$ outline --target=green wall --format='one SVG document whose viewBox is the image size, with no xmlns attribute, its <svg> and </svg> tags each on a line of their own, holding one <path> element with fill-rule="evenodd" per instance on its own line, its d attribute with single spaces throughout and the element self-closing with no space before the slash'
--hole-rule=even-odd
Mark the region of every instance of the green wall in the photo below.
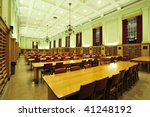
<svg viewBox="0 0 150 117">
<path fill-rule="evenodd" d="M 9 28 L 9 17 L 10 19 L 9 12 L 9 4 L 10 4 L 9 0 L 1 0 L 2 6 L 2 8 L 1 15 L 4 21 Z"/>
<path fill-rule="evenodd" d="M 106 16 L 100 18 L 94 21 L 89 22 L 83 25 L 79 26 L 75 29 L 77 33 L 78 32 L 82 32 L 82 46 L 84 47 L 91 46 L 93 45 L 92 38 L 92 29 L 96 27 L 101 26 L 103 27 L 103 45 L 115 45 L 122 44 L 122 20 L 128 18 L 138 15 L 142 14 L 143 16 L 143 42 L 141 43 L 150 43 L 150 1 L 148 0 L 143 3 L 138 4 L 131 7 L 130 7 L 117 11 L 116 12 Z M 50 39 L 52 42 L 52 48 L 53 46 L 53 40 L 56 40 L 56 47 L 58 47 L 58 39 L 61 38 L 62 38 L 62 47 L 65 47 L 65 34 L 64 33 L 56 35 Z M 35 39 L 28 39 L 26 40 L 21 38 L 21 47 L 24 48 L 31 48 L 32 42 Z M 71 47 L 75 47 L 76 45 L 76 34 L 72 35 L 70 41 L 70 45 Z M 42 44 L 41 47 L 41 49 L 45 47 L 45 48 L 50 45 Z"/>
<path fill-rule="evenodd" d="M 32 49 L 32 42 L 34 41 L 38 42 L 38 49 L 49 49 L 49 43 L 48 43 L 43 39 L 39 39 L 27 37 L 20 37 L 21 41 L 20 40 L 20 45 L 22 49 Z"/>
<path fill-rule="evenodd" d="M 9 29 L 11 25 L 12 27 L 13 25 L 13 38 L 17 38 L 16 39 L 18 43 L 20 39 L 19 36 L 19 22 L 18 11 L 19 13 L 18 9 L 18 5 L 17 0 L 0 0 L 1 9 L 0 10 L 0 14 L 2 17 L 4 21 L 8 27 Z"/>
</svg>

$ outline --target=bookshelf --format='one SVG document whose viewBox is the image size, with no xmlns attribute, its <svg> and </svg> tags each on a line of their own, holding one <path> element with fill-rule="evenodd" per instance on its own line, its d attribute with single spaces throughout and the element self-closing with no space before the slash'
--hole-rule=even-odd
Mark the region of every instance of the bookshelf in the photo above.
<svg viewBox="0 0 150 117">
<path fill-rule="evenodd" d="M 117 55 L 117 46 L 105 46 L 105 54 L 108 55 Z"/>
<path fill-rule="evenodd" d="M 0 93 L 1 93 L 4 87 L 8 80 L 9 74 L 9 32 L 8 34 L 9 30 L 6 25 L 2 18 L 0 16 Z"/>
<path fill-rule="evenodd" d="M 89 54 L 89 49 L 90 51 L 89 47 L 83 47 L 83 54 Z"/>
<path fill-rule="evenodd" d="M 101 46 L 93 46 L 92 49 L 92 54 L 101 54 Z"/>
<path fill-rule="evenodd" d="M 128 56 L 130 58 L 128 59 L 133 59 L 133 58 L 141 56 L 141 44 L 124 44 L 123 47 L 123 54 L 124 56 Z"/>
</svg>

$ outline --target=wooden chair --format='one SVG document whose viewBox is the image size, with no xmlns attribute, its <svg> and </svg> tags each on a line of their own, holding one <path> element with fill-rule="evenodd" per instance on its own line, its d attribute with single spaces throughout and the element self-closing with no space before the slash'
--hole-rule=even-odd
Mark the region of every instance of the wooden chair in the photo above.
<svg viewBox="0 0 150 117">
<path fill-rule="evenodd" d="M 41 83 L 42 81 L 42 76 L 45 75 L 49 75 L 53 74 L 53 68 L 52 63 L 48 64 L 44 64 L 43 70 L 41 72 Z"/>
<path fill-rule="evenodd" d="M 34 63 L 35 62 L 40 62 L 40 58 L 39 57 L 35 57 Z"/>
<path fill-rule="evenodd" d="M 65 73 L 67 70 L 66 68 L 59 68 L 55 69 L 55 74 Z"/>
<path fill-rule="evenodd" d="M 57 64 L 56 62 L 55 69 L 61 68 L 64 68 L 64 66 L 63 62 L 58 62 Z"/>
<path fill-rule="evenodd" d="M 115 97 L 115 99 L 118 99 L 118 88 L 117 83 L 118 85 L 118 79 L 120 78 L 120 74 L 116 74 L 114 75 L 110 78 L 109 79 L 107 84 L 106 93 L 106 99 L 111 99 L 111 96 Z"/>
<path fill-rule="evenodd" d="M 129 90 L 131 87 L 133 83 L 133 67 L 129 67 L 129 68 L 125 73 L 124 86 L 124 88 L 125 90 Z"/>
<path fill-rule="evenodd" d="M 95 86 L 93 95 L 93 99 L 97 100 L 100 99 L 106 99 L 105 95 L 106 97 L 105 91 L 106 93 L 106 88 L 108 80 L 108 77 L 105 78 L 97 81 L 96 80 L 96 85 Z"/>
<path fill-rule="evenodd" d="M 87 62 L 87 63 L 92 65 L 92 59 L 89 59 Z"/>
<path fill-rule="evenodd" d="M 67 99 L 72 100 L 88 100 L 86 99 L 90 100 L 88 99 L 94 99 L 92 98 L 95 86 L 96 82 L 93 82 L 85 85 L 83 85 L 80 87 L 80 91 L 73 95 L 67 98 Z"/>
<path fill-rule="evenodd" d="M 125 74 L 126 70 L 121 70 L 120 73 L 120 78 L 118 80 L 118 84 L 117 85 L 118 89 L 118 93 L 120 93 L 122 97 L 124 89 L 123 85 L 125 76 Z"/>
<path fill-rule="evenodd" d="M 70 67 L 70 71 L 80 70 L 80 66 L 75 65 L 77 66 L 72 66 Z"/>
<path fill-rule="evenodd" d="M 84 65 L 84 68 L 91 68 L 93 66 L 91 64 L 88 64 Z"/>
<path fill-rule="evenodd" d="M 137 74 L 136 71 L 137 73 L 137 65 L 134 65 L 132 69 L 132 85 L 136 83 L 137 79 L 136 81 Z"/>
<path fill-rule="evenodd" d="M 99 63 L 97 59 L 93 59 L 95 60 L 92 62 L 92 67 L 98 66 L 99 64 Z"/>
<path fill-rule="evenodd" d="M 114 63 L 115 61 L 115 57 L 111 57 L 110 59 L 110 63 Z"/>
<path fill-rule="evenodd" d="M 136 81 L 140 80 L 139 79 L 138 70 L 139 72 L 140 65 L 139 63 L 136 67 Z"/>
<path fill-rule="evenodd" d="M 86 68 L 84 67 L 87 63 L 87 61 L 86 60 L 82 60 L 81 65 L 80 64 L 81 68 Z"/>
<path fill-rule="evenodd" d="M 122 58 L 122 56 L 118 56 L 117 59 L 117 61 L 122 61 L 123 56 Z"/>
</svg>

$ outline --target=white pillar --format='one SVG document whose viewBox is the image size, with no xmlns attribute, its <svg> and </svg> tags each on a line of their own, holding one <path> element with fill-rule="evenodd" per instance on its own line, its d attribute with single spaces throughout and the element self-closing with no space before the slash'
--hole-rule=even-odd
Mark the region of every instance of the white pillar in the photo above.
<svg viewBox="0 0 150 117">
<path fill-rule="evenodd" d="M 150 28 L 149 25 L 150 21 L 148 20 L 150 20 L 149 15 L 149 7 L 144 7 L 146 8 L 142 8 L 143 14 L 143 21 L 142 19 L 143 23 L 143 30 L 142 28 L 143 32 L 143 39 L 142 43 L 149 43 L 150 41 L 150 37 L 149 32 Z"/>
</svg>

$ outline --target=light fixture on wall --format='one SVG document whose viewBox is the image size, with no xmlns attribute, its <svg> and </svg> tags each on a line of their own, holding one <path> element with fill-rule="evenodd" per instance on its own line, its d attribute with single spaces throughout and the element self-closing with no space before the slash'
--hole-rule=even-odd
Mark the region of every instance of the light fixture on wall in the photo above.
<svg viewBox="0 0 150 117">
<path fill-rule="evenodd" d="M 47 35 L 45 41 L 48 43 L 50 40 L 48 36 L 48 24 L 47 27 Z"/>
<path fill-rule="evenodd" d="M 65 32 L 66 35 L 69 36 L 74 33 L 73 26 L 71 24 L 71 3 L 69 3 L 69 25 L 67 25 L 67 27 L 65 28 L 67 28 Z"/>
</svg>

